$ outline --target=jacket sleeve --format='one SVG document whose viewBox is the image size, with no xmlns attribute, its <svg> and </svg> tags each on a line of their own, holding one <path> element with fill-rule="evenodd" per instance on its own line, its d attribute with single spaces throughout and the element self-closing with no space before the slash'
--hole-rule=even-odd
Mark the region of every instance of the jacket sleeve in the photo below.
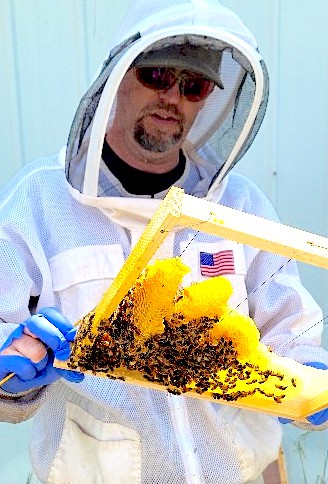
<svg viewBox="0 0 328 484">
<path fill-rule="evenodd" d="M 15 329 L 16 325 L 27 319 L 30 315 L 29 304 L 31 296 L 36 296 L 40 289 L 39 283 L 40 279 L 38 270 L 26 246 L 19 243 L 19 236 L 16 243 L 0 238 L 0 349 L 11 332 Z M 30 418 L 36 411 L 43 400 L 44 396 L 47 391 L 47 387 L 42 387 L 31 391 L 13 395 L 0 389 L 0 421 L 16 423 Z"/>
<path fill-rule="evenodd" d="M 49 387 L 42 387 L 32 391 L 22 393 L 18 395 L 14 395 L 7 393 L 0 389 L 0 418 L 1 422 L 14 423 L 19 423 L 29 419 L 33 416 L 42 404 L 46 397 L 49 391 Z"/>
</svg>

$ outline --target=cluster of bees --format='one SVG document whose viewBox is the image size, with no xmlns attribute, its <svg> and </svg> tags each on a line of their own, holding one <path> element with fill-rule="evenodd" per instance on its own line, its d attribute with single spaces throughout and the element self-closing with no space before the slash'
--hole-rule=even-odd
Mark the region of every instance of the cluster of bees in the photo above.
<svg viewBox="0 0 328 484">
<path fill-rule="evenodd" d="M 168 392 L 178 395 L 193 391 L 199 394 L 210 394 L 215 399 L 221 399 L 225 401 L 234 401 L 257 393 L 278 403 L 285 398 L 288 385 L 296 386 L 296 380 L 291 378 L 287 383 L 283 373 L 269 369 L 261 369 L 258 365 L 238 358 L 238 353 L 232 341 L 222 337 L 213 345 L 209 336 L 212 328 L 219 321 L 205 317 L 183 324 L 171 326 L 168 321 L 164 321 L 164 331 L 145 340 L 139 340 L 138 335 L 139 331 L 129 320 L 128 304 L 126 298 L 111 320 L 102 322 L 92 345 L 86 347 L 78 362 L 71 356 L 71 368 L 79 367 L 80 371 L 106 374 L 109 378 L 125 380 L 123 375 L 126 371 L 137 372 L 147 381 L 157 383 L 165 387 Z"/>
<path fill-rule="evenodd" d="M 210 395 L 215 399 L 233 401 L 256 394 L 279 403 L 287 396 L 291 394 L 296 386 L 296 380 L 270 364 L 270 351 L 259 342 L 259 333 L 254 322 L 247 316 L 228 307 L 227 302 L 231 294 L 230 284 L 225 278 L 219 277 L 192 285 L 182 290 L 178 288 L 187 269 L 178 259 L 157 262 L 137 280 L 113 314 L 99 323 L 96 332 L 92 331 L 94 312 L 89 313 L 82 321 L 72 351 L 69 367 L 81 371 L 124 380 L 124 375 L 138 375 L 145 381 L 157 383 L 173 394 L 184 394 L 189 392 Z"/>
</svg>

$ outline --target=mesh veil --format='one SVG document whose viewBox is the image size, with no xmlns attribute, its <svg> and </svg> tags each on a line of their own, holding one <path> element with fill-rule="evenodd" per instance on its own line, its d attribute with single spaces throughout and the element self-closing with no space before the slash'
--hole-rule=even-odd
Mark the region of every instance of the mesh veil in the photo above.
<svg viewBox="0 0 328 484">
<path fill-rule="evenodd" d="M 137 2 L 111 46 L 110 55 L 103 65 L 101 72 L 82 99 L 73 122 L 68 142 L 66 161 L 66 176 L 73 187 L 82 192 L 85 182 L 88 151 L 93 137 L 101 136 L 98 130 L 92 128 L 99 103 L 107 87 L 107 91 L 116 92 L 119 87 L 112 74 L 118 71 L 122 77 L 139 54 L 145 50 L 157 49 L 167 44 L 188 42 L 222 50 L 222 61 L 219 67 L 219 73 L 224 86 L 223 90 L 216 87 L 199 113 L 188 135 L 184 147 L 188 156 L 197 159 L 197 163 L 203 167 L 209 180 L 208 188 L 215 179 L 218 184 L 222 179 L 247 151 L 258 131 L 263 119 L 268 99 L 268 79 L 265 64 L 258 53 L 255 40 L 237 17 L 215 0 L 204 2 L 209 8 L 210 15 L 207 27 L 195 1 Z M 111 121 L 115 116 L 115 101 L 107 119 L 103 120 L 108 131 Z M 98 161 L 90 171 L 98 174 L 101 169 Z M 128 37 L 123 38 L 123 32 L 128 33 Z M 101 140 L 95 139 L 95 143 L 101 144 Z M 140 15 L 146 11 L 148 16 Z"/>
</svg>

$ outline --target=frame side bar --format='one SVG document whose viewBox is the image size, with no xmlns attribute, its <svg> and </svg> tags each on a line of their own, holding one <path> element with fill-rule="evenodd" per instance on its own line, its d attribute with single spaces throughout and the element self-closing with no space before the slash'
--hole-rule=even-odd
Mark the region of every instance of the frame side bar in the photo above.
<svg viewBox="0 0 328 484">
<path fill-rule="evenodd" d="M 144 268 L 167 236 L 169 231 L 174 227 L 181 214 L 182 202 L 184 195 L 182 188 L 172 187 L 158 208 L 119 272 L 111 285 L 104 294 L 101 300 L 95 309 L 95 316 L 93 322 L 93 329 L 95 329 L 101 320 L 109 318 L 137 279 Z"/>
</svg>

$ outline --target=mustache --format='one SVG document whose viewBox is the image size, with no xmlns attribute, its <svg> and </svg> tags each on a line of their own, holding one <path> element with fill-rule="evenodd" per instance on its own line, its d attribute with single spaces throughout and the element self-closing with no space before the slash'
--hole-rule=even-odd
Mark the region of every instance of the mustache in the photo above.
<svg viewBox="0 0 328 484">
<path fill-rule="evenodd" d="M 183 114 L 176 105 L 167 103 L 162 101 L 163 102 L 157 102 L 150 104 L 142 110 L 139 120 L 140 121 L 146 116 L 155 113 L 159 110 L 164 111 L 168 114 L 171 114 L 178 118 L 179 121 L 182 122 L 184 121 L 184 116 Z"/>
</svg>

